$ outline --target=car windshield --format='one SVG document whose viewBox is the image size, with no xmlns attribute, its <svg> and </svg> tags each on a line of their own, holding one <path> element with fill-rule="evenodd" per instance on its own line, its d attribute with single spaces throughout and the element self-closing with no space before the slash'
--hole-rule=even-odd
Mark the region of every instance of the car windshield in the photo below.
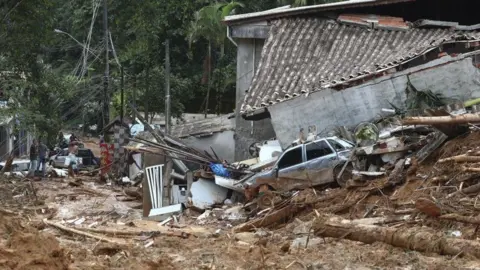
<svg viewBox="0 0 480 270">
<path fill-rule="evenodd" d="M 338 138 L 336 138 L 335 141 L 336 141 L 342 145 L 343 147 L 348 148 L 353 148 L 354 146 L 354 144 L 348 141 Z"/>
</svg>

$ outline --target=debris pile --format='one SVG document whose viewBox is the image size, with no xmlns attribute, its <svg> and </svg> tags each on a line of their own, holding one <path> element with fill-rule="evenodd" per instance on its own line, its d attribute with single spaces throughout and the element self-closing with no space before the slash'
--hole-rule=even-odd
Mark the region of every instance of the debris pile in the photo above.
<svg viewBox="0 0 480 270">
<path fill-rule="evenodd" d="M 283 193 L 272 191 L 260 192 L 257 198 L 243 207 L 247 211 L 248 221 L 233 227 L 235 233 L 257 231 L 262 228 L 276 229 L 292 222 L 307 228 L 305 233 L 313 237 L 328 237 L 346 239 L 368 243 L 381 242 L 401 248 L 423 252 L 433 252 L 444 255 L 480 258 L 480 246 L 476 241 L 478 228 L 480 221 L 477 217 L 479 204 L 478 197 L 480 190 L 480 131 L 474 131 L 447 142 L 434 152 L 427 160 L 420 164 L 413 155 L 409 158 L 401 157 L 386 175 L 375 176 L 361 176 L 362 180 L 352 179 L 348 188 L 324 189 L 305 189 L 300 191 Z M 270 206 L 261 208 L 267 203 L 253 203 L 263 200 L 269 201 Z"/>
<path fill-rule="evenodd" d="M 38 200 L 35 188 L 32 184 L 32 182 L 13 178 L 2 177 L 0 180 L 1 181 L 0 190 L 0 205 L 4 206 L 5 209 L 7 206 L 24 205 L 36 204 Z"/>
</svg>

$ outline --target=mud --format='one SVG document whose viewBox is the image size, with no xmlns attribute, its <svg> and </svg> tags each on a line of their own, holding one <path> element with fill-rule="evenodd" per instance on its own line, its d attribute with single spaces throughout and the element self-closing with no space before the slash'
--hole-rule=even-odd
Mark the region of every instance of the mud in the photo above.
<svg viewBox="0 0 480 270">
<path fill-rule="evenodd" d="M 39 232 L 35 229 L 29 226 L 24 224 L 19 220 L 15 218 L 2 217 L 0 224 L 0 233 L 3 237 L 0 247 L 0 269 L 30 270 L 61 270 L 68 269 L 71 261 L 64 249 L 60 247 L 59 243 L 53 235 Z"/>
<path fill-rule="evenodd" d="M 157 222 L 141 220 L 141 210 L 132 209 L 141 202 L 120 202 L 114 196 L 123 193 L 122 187 L 111 187 L 95 183 L 95 179 L 84 179 L 82 187 L 70 187 L 67 180 L 55 179 L 33 183 L 34 190 L 21 181 L 11 182 L 0 179 L 0 196 L 3 207 L 19 216 L 0 216 L 0 269 L 70 269 L 74 270 L 133 269 L 229 269 L 235 270 L 264 269 L 381 269 L 480 269 L 480 262 L 461 256 L 447 256 L 426 252 L 415 252 L 379 243 L 365 244 L 344 239 L 323 238 L 308 234 L 309 223 L 322 213 L 333 213 L 348 219 L 379 217 L 415 207 L 415 198 L 434 196 L 443 209 L 476 213 L 474 199 L 463 202 L 457 198 L 450 200 L 445 197 L 453 190 L 432 188 L 429 179 L 446 171 L 433 163 L 428 165 L 421 164 L 415 173 L 409 174 L 406 183 L 393 187 L 389 186 L 387 178 L 366 181 L 359 186 L 347 189 L 305 190 L 289 202 L 304 210 L 288 218 L 289 223 L 277 224 L 269 228 L 258 229 L 251 233 L 255 240 L 251 243 L 237 241 L 233 230 L 234 222 L 213 219 L 199 225 L 194 215 L 183 214 L 180 219 L 182 230 L 190 232 L 191 236 L 187 239 L 159 234 L 146 234 L 116 239 L 126 241 L 127 245 L 118 246 L 102 243 L 97 240 L 61 231 L 46 225 L 41 221 L 45 218 L 68 227 L 125 230 L 154 231 L 162 229 L 172 230 L 165 226 L 160 228 Z M 409 228 L 427 227 L 447 236 L 462 239 L 477 239 L 475 226 L 425 217 L 412 223 L 397 223 L 387 225 Z M 449 155 L 462 154 L 464 150 L 458 141 L 454 146 L 445 146 L 437 152 L 446 151 Z M 453 167 L 448 169 L 453 179 L 458 172 Z M 452 236 L 452 232 L 460 231 L 462 236 Z M 474 147 L 475 137 L 471 137 L 470 147 Z M 38 197 L 43 201 L 44 205 L 37 205 Z M 300 224 L 307 229 L 299 233 Z M 96 192 L 84 192 L 86 188 Z M 429 178 L 421 176 L 429 174 Z"/>
</svg>

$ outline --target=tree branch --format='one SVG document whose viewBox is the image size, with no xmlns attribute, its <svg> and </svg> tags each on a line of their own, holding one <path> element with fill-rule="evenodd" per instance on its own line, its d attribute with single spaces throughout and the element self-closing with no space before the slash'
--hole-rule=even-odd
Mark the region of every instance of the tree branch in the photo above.
<svg viewBox="0 0 480 270">
<path fill-rule="evenodd" d="M 20 5 L 23 1 L 24 0 L 20 0 L 4 15 L 2 21 L 4 21 L 10 13 Z"/>
</svg>

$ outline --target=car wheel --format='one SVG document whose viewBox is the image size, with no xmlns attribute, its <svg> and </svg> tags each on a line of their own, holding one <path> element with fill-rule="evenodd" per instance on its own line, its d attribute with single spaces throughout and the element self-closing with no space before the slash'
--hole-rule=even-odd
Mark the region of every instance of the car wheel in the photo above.
<svg viewBox="0 0 480 270">
<path fill-rule="evenodd" d="M 350 164 L 348 164 L 340 177 L 338 177 L 344 165 L 345 164 L 341 164 L 336 167 L 335 166 L 334 173 L 335 180 L 340 187 L 344 188 L 347 186 L 347 182 L 351 179 L 352 179 L 353 173 L 352 174 L 353 168 L 354 167 Z"/>
</svg>

